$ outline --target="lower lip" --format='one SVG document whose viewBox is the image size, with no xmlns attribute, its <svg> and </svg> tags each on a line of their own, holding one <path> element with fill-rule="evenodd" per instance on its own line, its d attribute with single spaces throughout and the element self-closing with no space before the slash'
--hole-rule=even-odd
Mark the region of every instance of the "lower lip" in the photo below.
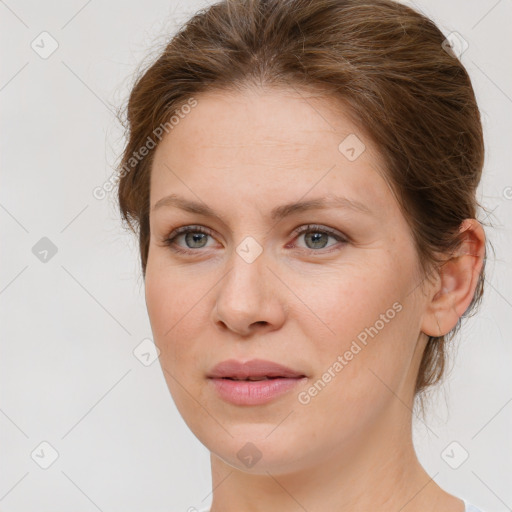
<svg viewBox="0 0 512 512">
<path fill-rule="evenodd" d="M 300 383 L 304 381 L 307 377 L 299 378 L 280 378 L 257 381 L 239 381 L 227 379 L 217 378 L 210 379 L 221 398 L 228 402 L 238 405 L 257 405 L 266 403 L 283 394 L 291 390 Z"/>
</svg>

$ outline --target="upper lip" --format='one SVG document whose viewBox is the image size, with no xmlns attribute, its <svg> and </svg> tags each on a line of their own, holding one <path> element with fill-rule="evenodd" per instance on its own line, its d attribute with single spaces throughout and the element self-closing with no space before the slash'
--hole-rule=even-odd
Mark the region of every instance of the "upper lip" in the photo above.
<svg viewBox="0 0 512 512">
<path fill-rule="evenodd" d="M 207 376 L 210 378 L 228 378 L 244 379 L 252 377 L 280 377 L 291 378 L 306 377 L 303 373 L 271 361 L 259 359 L 254 359 L 249 361 L 243 362 L 237 360 L 231 359 L 222 362 L 216 365 Z"/>
</svg>

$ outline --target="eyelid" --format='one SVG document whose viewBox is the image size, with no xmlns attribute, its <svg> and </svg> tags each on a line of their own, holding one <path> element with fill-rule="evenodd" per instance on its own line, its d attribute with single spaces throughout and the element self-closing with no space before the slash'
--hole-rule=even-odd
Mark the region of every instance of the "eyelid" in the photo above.
<svg viewBox="0 0 512 512">
<path fill-rule="evenodd" d="M 334 229 L 329 227 L 316 224 L 305 224 L 307 225 L 302 225 L 297 228 L 293 231 L 292 231 L 291 235 L 297 236 L 303 233 L 303 232 L 312 231 L 324 232 L 338 239 L 348 241 L 348 237 L 347 237 L 338 231 Z"/>
<path fill-rule="evenodd" d="M 193 225 L 187 225 L 181 226 L 171 231 L 167 236 L 167 238 L 173 238 L 178 235 L 183 233 L 192 232 L 200 232 L 205 233 L 210 235 L 212 234 L 212 230 L 201 225 L 197 225 L 191 224 Z"/>
<path fill-rule="evenodd" d="M 185 235 L 190 232 L 195 233 L 203 233 L 210 236 L 210 237 L 214 238 L 212 230 L 203 226 L 196 224 L 188 224 L 185 226 L 181 226 L 178 228 L 172 230 L 169 234 L 164 237 L 163 243 L 174 248 L 178 247 L 173 243 L 174 239 L 181 235 Z M 197 251 L 197 249 L 183 249 L 183 252 L 193 251 Z"/>
<path fill-rule="evenodd" d="M 201 225 L 184 225 L 173 230 L 164 238 L 163 242 L 165 246 L 169 246 L 175 252 L 188 254 L 199 253 L 202 248 L 194 249 L 190 249 L 182 248 L 174 243 L 174 241 L 179 235 L 191 232 L 197 232 L 206 234 L 214 239 L 213 231 L 212 230 Z M 350 241 L 349 237 L 334 229 L 329 227 L 316 224 L 303 224 L 292 231 L 292 233 L 288 236 L 293 236 L 293 241 L 304 232 L 315 231 L 324 233 L 334 238 L 340 243 L 345 244 Z M 329 250 L 319 249 L 299 248 L 300 250 L 312 253 L 324 254 L 330 252 Z"/>
<path fill-rule="evenodd" d="M 308 254 L 318 254 L 319 256 L 329 254 L 329 253 L 339 249 L 338 245 L 346 245 L 350 240 L 348 237 L 337 230 L 322 225 L 314 224 L 305 224 L 307 225 L 302 225 L 295 229 L 292 233 L 294 236 L 293 240 L 304 233 L 311 232 L 319 232 L 324 233 L 337 240 L 338 243 L 318 250 L 299 247 L 291 247 L 307 253 Z"/>
</svg>

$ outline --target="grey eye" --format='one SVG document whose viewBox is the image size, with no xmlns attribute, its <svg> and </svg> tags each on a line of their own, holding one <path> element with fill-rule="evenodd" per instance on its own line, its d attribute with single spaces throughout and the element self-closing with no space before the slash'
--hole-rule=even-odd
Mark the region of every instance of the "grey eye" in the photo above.
<svg viewBox="0 0 512 512">
<path fill-rule="evenodd" d="M 310 231 L 304 235 L 304 239 L 306 240 L 306 245 L 312 249 L 324 248 L 328 242 L 328 240 L 331 235 L 318 231 Z M 311 240 L 311 248 L 307 242 Z"/>
<path fill-rule="evenodd" d="M 192 248 L 201 248 L 205 246 L 207 241 L 208 234 L 197 232 L 189 232 L 184 234 L 187 247 Z M 189 245 L 189 243 L 192 244 L 193 245 Z"/>
</svg>

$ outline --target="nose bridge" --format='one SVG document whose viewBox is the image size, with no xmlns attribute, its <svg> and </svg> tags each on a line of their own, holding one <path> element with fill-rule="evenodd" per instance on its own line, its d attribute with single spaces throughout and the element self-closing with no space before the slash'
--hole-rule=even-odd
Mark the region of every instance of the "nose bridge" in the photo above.
<svg viewBox="0 0 512 512">
<path fill-rule="evenodd" d="M 256 323 L 277 324 L 283 320 L 283 309 L 278 297 L 277 291 L 273 287 L 278 283 L 274 283 L 267 268 L 270 263 L 269 259 L 270 255 L 254 237 L 247 236 L 236 246 L 231 255 L 229 263 L 229 271 L 225 277 L 219 284 L 216 300 L 216 321 L 221 321 L 228 327 L 241 333 L 247 333 L 251 325 Z"/>
<path fill-rule="evenodd" d="M 226 278 L 222 287 L 223 298 L 230 300 L 234 300 L 238 310 L 242 311 L 245 310 L 249 311 L 260 307 L 260 303 L 266 299 L 267 289 L 269 285 L 267 272 L 265 270 L 268 263 L 268 254 L 263 249 L 262 245 L 253 238 L 249 236 L 244 238 L 235 248 L 231 256 L 229 263 L 230 271 Z"/>
</svg>

